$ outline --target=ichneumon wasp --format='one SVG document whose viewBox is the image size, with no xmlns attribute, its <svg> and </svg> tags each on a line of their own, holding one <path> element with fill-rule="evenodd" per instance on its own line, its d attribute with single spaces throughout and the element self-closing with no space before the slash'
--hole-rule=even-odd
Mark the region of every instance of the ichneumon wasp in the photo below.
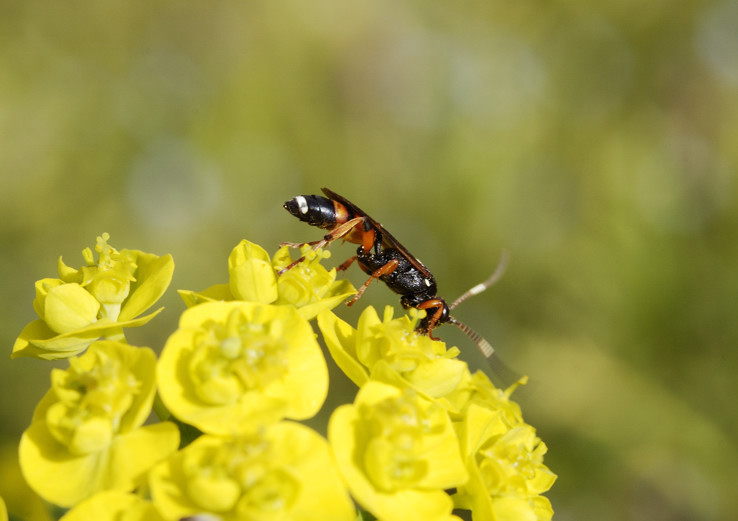
<svg viewBox="0 0 738 521">
<path fill-rule="evenodd" d="M 507 258 L 504 253 L 495 271 L 488 279 L 470 289 L 449 305 L 444 299 L 438 296 L 435 279 L 429 270 L 380 224 L 354 204 L 327 188 L 322 188 L 325 197 L 318 195 L 300 195 L 284 203 L 284 208 L 301 221 L 328 231 L 321 240 L 303 243 L 286 242 L 282 244 L 292 247 L 312 246 L 314 250 L 328 246 L 338 238 L 359 245 L 355 255 L 339 266 L 337 270 L 346 270 L 355 260 L 369 278 L 359 289 L 357 294 L 346 303 L 350 306 L 358 300 L 373 280 L 380 279 L 393 291 L 401 295 L 401 304 L 405 309 L 414 308 L 426 311 L 426 315 L 420 322 L 417 331 L 434 339 L 433 330 L 441 324 L 450 323 L 458 327 L 473 340 L 488 360 L 494 351 L 491 345 L 476 332 L 450 315 L 450 311 L 466 299 L 482 292 L 495 283 L 501 276 L 506 266 Z M 304 260 L 304 255 L 280 271 L 282 274 Z"/>
</svg>

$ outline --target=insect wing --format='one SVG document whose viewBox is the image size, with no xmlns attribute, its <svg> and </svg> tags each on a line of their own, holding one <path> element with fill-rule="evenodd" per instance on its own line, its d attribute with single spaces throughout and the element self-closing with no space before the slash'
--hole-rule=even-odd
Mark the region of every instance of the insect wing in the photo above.
<svg viewBox="0 0 738 521">
<path fill-rule="evenodd" d="M 356 215 L 366 218 L 374 228 L 380 232 L 382 236 L 382 245 L 386 247 L 393 248 L 400 252 L 400 254 L 427 278 L 433 280 L 433 276 L 428 269 L 379 223 L 358 207 L 345 198 L 326 188 L 322 188 L 323 193 L 331 199 L 338 201 L 345 206 Z"/>
</svg>

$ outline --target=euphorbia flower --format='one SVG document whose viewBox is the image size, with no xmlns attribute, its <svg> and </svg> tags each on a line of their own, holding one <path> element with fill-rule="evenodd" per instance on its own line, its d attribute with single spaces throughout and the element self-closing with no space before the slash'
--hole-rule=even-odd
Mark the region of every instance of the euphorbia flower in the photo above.
<svg viewBox="0 0 738 521">
<path fill-rule="evenodd" d="M 254 425 L 278 420 L 282 418 L 306 419 L 317 413 L 325 399 L 328 387 L 327 366 L 309 323 L 292 306 L 277 306 L 238 301 L 228 302 L 209 302 L 190 308 L 183 313 L 178 330 L 167 340 L 158 365 L 160 392 L 163 401 L 176 417 L 208 433 L 229 434 L 250 430 Z"/>
<path fill-rule="evenodd" d="M 460 351 L 456 348 L 447 349 L 443 342 L 433 340 L 426 335 L 418 334 L 415 330 L 417 315 L 412 319 L 406 315 L 394 320 L 392 307 L 386 307 L 382 321 L 373 307 L 369 306 L 361 314 L 356 331 L 330 311 L 325 311 L 318 315 L 318 324 L 332 356 L 340 368 L 360 387 L 369 381 L 370 375 L 375 375 L 375 379 L 402 386 L 408 386 L 433 398 L 440 398 L 453 391 L 459 384 L 468 370 L 465 363 L 455 358 Z"/>
<path fill-rule="evenodd" d="M 43 499 L 61 506 L 69 506 L 102 490 L 129 491 L 139 483 L 144 473 L 157 461 L 175 450 L 179 442 L 178 429 L 170 422 L 141 427 L 150 413 L 155 391 L 155 355 L 152 350 L 110 341 L 99 341 L 92 344 L 84 355 L 70 360 L 70 367 L 66 370 L 55 369 L 52 373 L 52 387 L 37 406 L 31 425 L 22 436 L 20 447 L 20 463 L 26 481 Z"/>
<path fill-rule="evenodd" d="M 455 423 L 470 479 L 467 483 L 458 487 L 454 499 L 456 507 L 471 510 L 475 521 L 515 521 L 519 520 L 548 521 L 554 515 L 549 500 L 541 495 L 551 487 L 557 477 L 542 462 L 547 447 L 535 434 L 535 430 L 523 421 L 518 405 L 508 399 L 517 384 L 504 391 L 495 388 L 484 374 L 480 372 L 473 376 L 463 413 L 463 421 Z"/>
<path fill-rule="evenodd" d="M 12 357 L 25 356 L 47 359 L 67 358 L 79 354 L 98 338 L 103 337 L 114 339 L 121 337 L 123 328 L 141 326 L 153 318 L 162 308 L 146 316 L 139 316 L 159 299 L 170 283 L 174 266 L 171 255 L 161 257 L 136 250 L 117 250 L 108 244 L 109 235 L 105 232 L 97 241 L 95 249 L 100 258 L 96 261 L 90 247 L 82 252 L 87 265 L 79 269 L 70 268 L 60 258 L 58 264 L 59 278 L 47 278 L 37 281 L 34 308 L 40 318 L 29 323 L 20 334 L 13 348 Z"/>
<path fill-rule="evenodd" d="M 336 469 L 326 441 L 311 429 L 296 423 L 283 421 L 237 437 L 224 437 L 204 435 L 153 469 L 149 479 L 154 503 L 167 519 L 217 519 L 221 521 L 259 520 L 348 521 L 355 520 L 355 511 Z"/>
<path fill-rule="evenodd" d="M 328 270 L 319 262 L 330 255 L 328 251 L 320 250 L 316 253 L 309 247 L 304 247 L 302 252 L 306 259 L 281 275 L 277 273 L 292 262 L 287 246 L 280 248 L 272 260 L 262 247 L 243 239 L 232 251 L 229 258 L 229 283 L 215 285 L 201 292 L 181 290 L 178 292 L 189 307 L 203 302 L 223 300 L 227 301 L 238 300 L 268 304 L 295 306 L 300 314 L 307 319 L 312 319 L 321 311 L 335 307 L 357 291 L 348 280 L 336 280 L 336 269 Z"/>
<path fill-rule="evenodd" d="M 464 484 L 468 478 L 454 430 L 446 411 L 436 403 L 408 389 L 402 390 L 391 385 L 370 381 L 360 389 L 353 405 L 341 406 L 334 411 L 329 423 L 328 436 L 340 470 L 353 496 L 364 508 L 383 521 L 437 520 L 450 519 L 453 503 L 445 490 Z"/>
</svg>

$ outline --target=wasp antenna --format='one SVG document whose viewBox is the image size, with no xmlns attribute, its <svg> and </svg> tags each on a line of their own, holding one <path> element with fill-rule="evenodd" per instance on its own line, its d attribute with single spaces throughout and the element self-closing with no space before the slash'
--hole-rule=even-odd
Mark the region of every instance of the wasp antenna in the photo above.
<svg viewBox="0 0 738 521">
<path fill-rule="evenodd" d="M 494 353 L 494 347 L 478 333 L 465 324 L 451 317 L 450 316 L 448 322 L 455 325 L 465 333 L 472 340 L 487 359 L 490 359 Z"/>
<path fill-rule="evenodd" d="M 449 309 L 453 309 L 468 298 L 481 293 L 499 281 L 506 269 L 509 262 L 509 255 L 507 250 L 503 250 L 500 259 L 496 268 L 490 277 L 483 282 L 474 286 L 459 297 L 449 306 Z"/>
</svg>

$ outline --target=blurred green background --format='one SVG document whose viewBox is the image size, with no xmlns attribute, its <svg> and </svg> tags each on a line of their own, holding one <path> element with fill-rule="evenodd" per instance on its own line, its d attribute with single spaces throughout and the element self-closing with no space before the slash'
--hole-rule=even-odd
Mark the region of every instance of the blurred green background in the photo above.
<svg viewBox="0 0 738 521">
<path fill-rule="evenodd" d="M 15 337 L 33 317 L 34 281 L 54 274 L 59 254 L 71 265 L 81 265 L 80 251 L 106 230 L 114 246 L 173 255 L 177 266 L 165 313 L 130 339 L 159 349 L 184 309 L 173 288 L 201 289 L 226 280 L 228 252 L 244 237 L 274 250 L 281 241 L 315 240 L 320 232 L 298 222 L 280 207 L 284 200 L 329 186 L 378 218 L 435 272 L 442 295 L 451 299 L 489 275 L 504 247 L 512 254 L 508 273 L 494 289 L 465 303 L 454 314 L 491 340 L 505 364 L 532 380 L 514 396 L 549 448 L 546 462 L 560 477 L 549 494 L 558 520 L 730 520 L 738 509 L 738 370 L 736 169 L 738 164 L 738 1 L 506 2 L 362 1 L 208 2 L 98 2 L 33 0 L 0 3 L 0 330 L 7 355 L 0 358 L 0 440 L 4 465 L 13 459 L 17 440 L 49 383 L 49 363 L 8 357 Z M 34 518 L 21 499 L 11 470 L 2 471 L 0 491 L 13 511 Z M 472 343 L 451 327 L 438 330 L 475 368 L 484 366 Z M 399 306 L 397 297 L 379 285 L 370 288 L 361 303 Z M 332 405 L 351 400 L 350 389 L 337 384 L 331 392 Z M 336 264 L 352 254 L 349 244 L 332 248 Z M 358 270 L 349 270 L 355 285 L 364 281 Z"/>
</svg>

